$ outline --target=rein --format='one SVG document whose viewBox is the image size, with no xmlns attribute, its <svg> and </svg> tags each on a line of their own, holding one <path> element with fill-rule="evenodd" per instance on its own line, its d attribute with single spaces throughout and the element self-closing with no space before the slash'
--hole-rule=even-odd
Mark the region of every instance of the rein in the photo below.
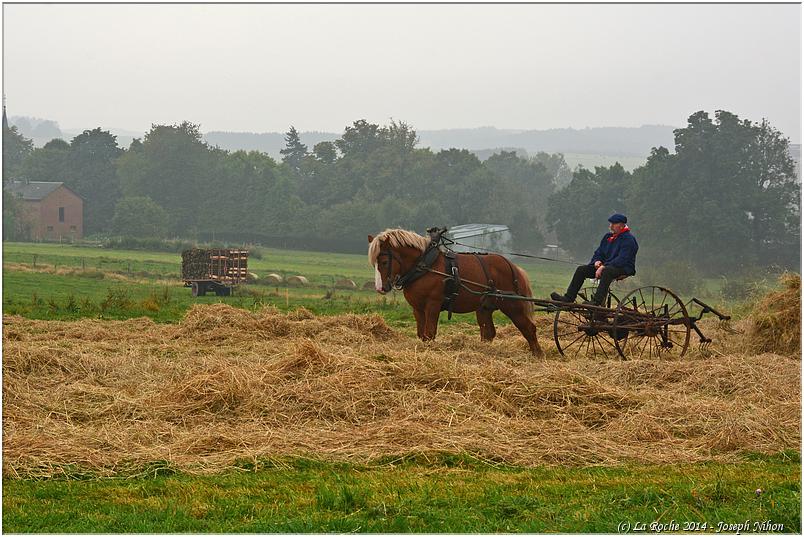
<svg viewBox="0 0 804 537">
<path fill-rule="evenodd" d="M 475 249 L 482 250 L 489 253 L 493 253 L 501 255 L 506 255 L 529 258 L 562 263 L 573 265 L 577 265 L 577 262 L 565 260 L 546 257 L 538 256 L 532 254 L 512 252 L 502 252 L 481 247 L 480 246 L 464 244 L 453 240 L 452 243 L 462 246 Z"/>
</svg>

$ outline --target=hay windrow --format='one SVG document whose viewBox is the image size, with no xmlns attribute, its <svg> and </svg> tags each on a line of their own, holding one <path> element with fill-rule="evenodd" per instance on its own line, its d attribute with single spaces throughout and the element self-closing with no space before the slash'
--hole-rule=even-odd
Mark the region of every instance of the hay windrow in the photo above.
<svg viewBox="0 0 804 537">
<path fill-rule="evenodd" d="M 682 360 L 560 360 L 549 338 L 550 323 L 536 317 L 547 360 L 534 360 L 515 329 L 502 326 L 494 343 L 480 343 L 476 328 L 459 324 L 442 328 L 437 342 L 425 343 L 391 328 L 377 315 L 316 316 L 304 309 L 285 315 L 270 307 L 253 312 L 217 304 L 193 307 L 178 325 L 159 325 L 148 320 L 56 322 L 4 316 L 4 470 L 7 475 L 52 475 L 79 467 L 105 476 L 160 460 L 188 472 L 216 472 L 244 458 L 302 455 L 337 460 L 369 461 L 384 456 L 438 451 L 469 452 L 479 457 L 523 465 L 657 463 L 734 460 L 745 451 L 771 452 L 800 446 L 800 359 L 772 353 L 745 355 L 745 335 L 717 334 L 718 352 L 708 358 L 694 352 Z"/>
<path fill-rule="evenodd" d="M 801 278 L 799 274 L 787 273 L 781 276 L 779 280 L 782 290 L 766 294 L 755 306 L 751 315 L 752 323 L 749 342 L 753 350 L 758 353 L 769 352 L 801 357 Z"/>
</svg>

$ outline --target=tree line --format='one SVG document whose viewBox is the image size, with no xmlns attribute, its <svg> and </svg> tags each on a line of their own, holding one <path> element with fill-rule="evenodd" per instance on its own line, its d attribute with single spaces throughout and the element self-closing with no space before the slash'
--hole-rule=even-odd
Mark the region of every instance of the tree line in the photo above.
<svg viewBox="0 0 804 537">
<path fill-rule="evenodd" d="M 482 162 L 468 150 L 452 149 L 436 151 L 420 147 L 416 131 L 402 121 L 379 126 L 360 119 L 347 127 L 339 138 L 307 147 L 292 126 L 286 134 L 280 161 L 258 151 L 226 151 L 204 142 L 198 125 L 188 122 L 172 125 L 155 125 L 126 149 L 118 147 L 115 136 L 99 128 L 83 132 L 68 142 L 57 138 L 37 149 L 13 127 L 4 129 L 3 180 L 61 181 L 84 198 L 85 234 L 216 239 L 351 250 L 364 247 L 365 234 L 393 226 L 421 231 L 433 225 L 451 226 L 468 223 L 496 223 L 509 225 L 518 249 L 537 251 L 551 234 L 577 259 L 586 260 L 605 228 L 606 216 L 615 211 L 627 213 L 641 244 L 640 258 L 649 257 L 659 263 L 681 260 L 713 273 L 732 272 L 736 265 L 798 264 L 800 199 L 788 140 L 764 121 L 756 124 L 719 110 L 713 122 L 704 111 L 692 115 L 686 128 L 675 130 L 675 154 L 662 147 L 654 148 L 646 164 L 630 173 L 618 165 L 569 171 L 562 155 L 542 153 L 528 159 L 503 150 Z M 4 194 L 4 239 L 23 238 L 17 203 Z"/>
</svg>

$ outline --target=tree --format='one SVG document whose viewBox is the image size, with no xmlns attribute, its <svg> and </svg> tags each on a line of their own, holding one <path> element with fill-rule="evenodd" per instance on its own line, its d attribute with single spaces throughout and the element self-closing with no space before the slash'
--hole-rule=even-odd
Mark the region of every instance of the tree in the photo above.
<svg viewBox="0 0 804 537">
<path fill-rule="evenodd" d="M 200 225 L 208 217 L 202 210 L 210 193 L 218 160 L 223 152 L 214 151 L 203 141 L 199 126 L 186 121 L 176 125 L 153 125 L 141 143 L 133 143 L 129 150 L 119 159 L 118 168 L 123 193 L 127 196 L 146 196 L 158 202 L 170 215 L 170 232 L 176 235 L 196 236 Z"/>
<path fill-rule="evenodd" d="M 306 144 L 301 143 L 299 134 L 293 125 L 285 136 L 286 145 L 284 149 L 280 150 L 283 162 L 289 166 L 293 170 L 298 173 L 300 170 L 302 162 L 308 153 Z"/>
<path fill-rule="evenodd" d="M 634 172 L 634 182 L 629 190 L 628 201 L 635 222 L 639 222 L 641 244 L 656 262 L 679 260 L 696 266 L 710 274 L 734 273 L 747 268 L 779 263 L 794 267 L 798 264 L 800 233 L 800 198 L 793 160 L 789 154 L 789 141 L 765 121 L 757 124 L 725 111 L 717 110 L 713 121 L 706 112 L 699 111 L 689 117 L 687 127 L 675 131 L 675 155 L 662 148 L 654 150 L 646 165 Z"/>
<path fill-rule="evenodd" d="M 99 128 L 86 130 L 71 140 L 70 149 L 69 177 L 65 178 L 65 183 L 84 199 L 84 232 L 90 234 L 108 230 L 110 222 L 114 214 L 115 205 L 121 196 L 116 160 L 124 152 L 117 145 L 116 136 Z"/>
<path fill-rule="evenodd" d="M 277 187 L 277 163 L 268 155 L 255 151 L 237 151 L 232 153 L 216 150 L 211 154 L 215 163 L 214 176 L 202 206 L 202 213 L 206 216 L 199 224 L 199 230 L 207 232 L 225 232 L 231 234 L 244 230 L 255 232 L 269 232 L 266 221 L 270 208 L 276 201 L 274 194 Z"/>
<path fill-rule="evenodd" d="M 566 162 L 563 154 L 559 153 L 551 154 L 544 152 L 539 152 L 531 158 L 531 162 L 542 164 L 547 170 L 552 179 L 553 184 L 555 189 L 559 189 L 565 187 L 572 180 L 573 174 Z"/>
<path fill-rule="evenodd" d="M 3 190 L 2 207 L 3 240 L 30 240 L 32 225 L 30 215 L 26 210 L 21 201 L 8 191 Z"/>
<path fill-rule="evenodd" d="M 508 183 L 500 213 L 506 218 L 505 222 L 509 225 L 517 248 L 535 250 L 544 246 L 543 232 L 546 227 L 546 216 L 549 198 L 554 190 L 553 176 L 541 162 L 521 158 L 514 152 L 503 151 L 493 155 L 483 163 L 486 168 L 502 179 L 500 189 L 504 188 L 502 183 Z"/>
<path fill-rule="evenodd" d="M 364 118 L 354 122 L 352 126 L 346 127 L 344 134 L 334 143 L 343 156 L 348 156 L 359 153 L 368 154 L 382 144 L 381 130 L 379 125 L 368 123 Z"/>
<path fill-rule="evenodd" d="M 329 165 L 333 164 L 338 158 L 336 146 L 331 142 L 326 141 L 318 143 L 314 146 L 313 151 L 315 158 L 324 164 Z"/>
<path fill-rule="evenodd" d="M 44 147 L 35 149 L 25 158 L 20 167 L 20 174 L 26 179 L 32 181 L 57 182 L 64 182 L 71 178 L 71 146 L 62 139 L 54 139 L 47 143 Z"/>
<path fill-rule="evenodd" d="M 15 174 L 19 172 L 19 168 L 24 160 L 33 150 L 33 144 L 32 140 L 26 138 L 19 133 L 16 126 L 9 127 L 6 118 L 4 108 L 3 115 L 3 134 L 2 138 L 3 152 L 3 162 L 2 166 L 3 180 L 3 185 L 15 179 Z"/>
<path fill-rule="evenodd" d="M 116 204 L 111 225 L 112 231 L 121 235 L 142 238 L 160 238 L 165 236 L 168 224 L 168 216 L 164 209 L 149 198 L 144 197 L 129 197 L 123 198 Z"/>
<path fill-rule="evenodd" d="M 547 228 L 556 232 L 559 243 L 579 261 L 585 261 L 590 258 L 601 237 L 606 231 L 606 220 L 614 212 L 628 213 L 625 201 L 626 188 L 630 181 L 630 174 L 624 170 L 618 162 L 610 167 L 596 167 L 594 172 L 581 167 L 574 173 L 572 181 L 568 185 L 551 196 L 547 216 Z M 637 219 L 629 217 L 633 222 Z"/>
</svg>

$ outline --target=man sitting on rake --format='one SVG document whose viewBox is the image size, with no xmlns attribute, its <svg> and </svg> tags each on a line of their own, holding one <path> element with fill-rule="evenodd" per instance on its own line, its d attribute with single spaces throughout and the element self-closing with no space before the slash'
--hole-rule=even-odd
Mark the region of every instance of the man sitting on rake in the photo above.
<svg viewBox="0 0 804 537">
<path fill-rule="evenodd" d="M 593 297 L 583 304 L 599 306 L 603 305 L 612 281 L 635 274 L 635 260 L 638 249 L 638 245 L 627 224 L 627 216 L 617 213 L 608 218 L 610 232 L 603 237 L 589 264 L 578 266 L 565 295 L 554 292 L 550 295 L 552 300 L 563 302 L 574 302 L 586 278 L 599 279 L 599 284 Z"/>
</svg>

